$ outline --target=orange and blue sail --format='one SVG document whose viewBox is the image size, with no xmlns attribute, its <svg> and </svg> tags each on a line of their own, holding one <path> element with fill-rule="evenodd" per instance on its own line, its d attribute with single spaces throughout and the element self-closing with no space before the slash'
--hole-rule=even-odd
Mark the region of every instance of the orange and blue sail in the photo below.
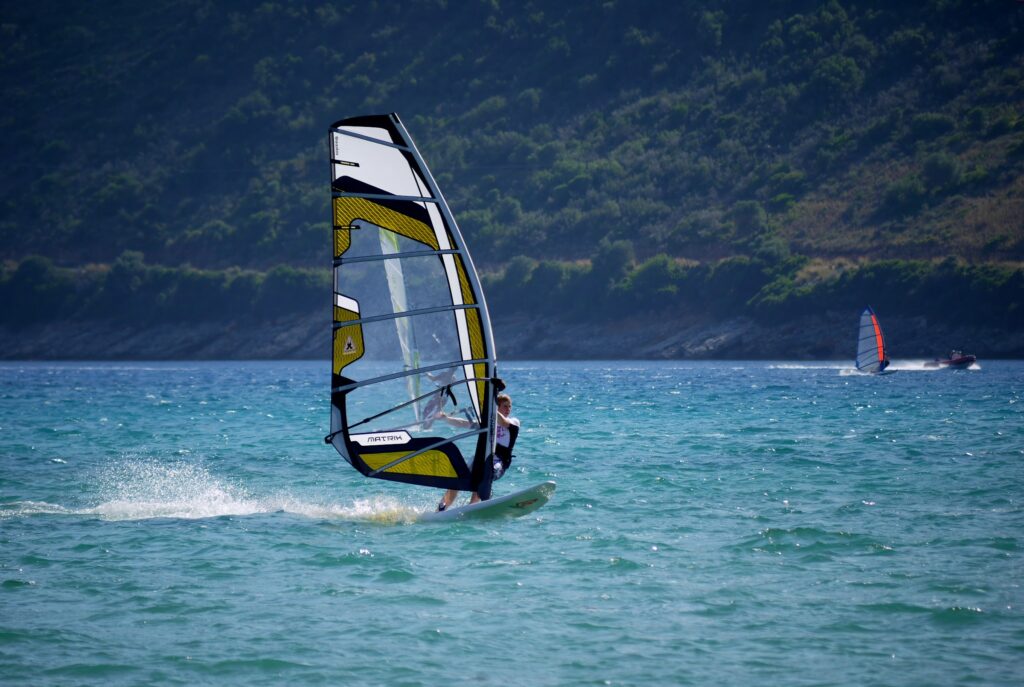
<svg viewBox="0 0 1024 687">
<path fill-rule="evenodd" d="M 333 294 L 331 432 L 326 438 L 345 460 L 365 476 L 441 488 L 475 489 L 474 472 L 493 451 L 495 431 L 495 391 L 496 361 L 490 319 L 477 272 L 449 207 L 423 159 L 397 114 L 345 118 L 329 127 L 333 231 Z"/>
<path fill-rule="evenodd" d="M 863 311 L 860 318 L 856 363 L 857 369 L 863 372 L 871 373 L 880 372 L 884 367 L 887 356 L 883 333 L 876 314 L 869 305 Z"/>
</svg>

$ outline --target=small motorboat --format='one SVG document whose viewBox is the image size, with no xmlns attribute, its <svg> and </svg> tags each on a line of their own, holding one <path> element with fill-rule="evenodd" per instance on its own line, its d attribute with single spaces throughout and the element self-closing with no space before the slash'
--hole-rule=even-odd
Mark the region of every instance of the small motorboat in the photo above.
<svg viewBox="0 0 1024 687">
<path fill-rule="evenodd" d="M 970 354 L 965 354 L 958 350 L 952 350 L 946 359 L 938 359 L 925 363 L 925 367 L 943 367 L 953 369 L 966 369 L 976 362 L 977 356 Z"/>
</svg>

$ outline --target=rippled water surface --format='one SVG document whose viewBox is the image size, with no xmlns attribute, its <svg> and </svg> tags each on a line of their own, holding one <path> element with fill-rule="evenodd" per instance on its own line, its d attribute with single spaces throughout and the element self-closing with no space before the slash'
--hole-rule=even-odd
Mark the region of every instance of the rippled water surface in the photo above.
<svg viewBox="0 0 1024 687">
<path fill-rule="evenodd" d="M 739 363 L 502 363 L 522 426 L 512 471 L 494 487 L 496 496 L 549 478 L 559 483 L 553 501 L 533 516 L 511 521 L 423 525 L 412 520 L 438 500 L 439 492 L 363 479 L 326 446 L 329 371 L 326 363 L 9 363 L 0 365 L 0 684 L 492 685 L 864 685 L 1021 684 L 1024 680 L 1024 362 L 982 362 L 981 369 L 931 371 L 914 362 L 897 363 L 900 374 L 863 378 L 837 364 Z"/>
</svg>

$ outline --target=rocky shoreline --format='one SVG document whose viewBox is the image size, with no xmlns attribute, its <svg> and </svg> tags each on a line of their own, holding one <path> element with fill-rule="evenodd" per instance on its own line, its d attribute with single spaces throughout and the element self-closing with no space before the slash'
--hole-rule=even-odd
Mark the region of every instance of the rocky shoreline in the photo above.
<svg viewBox="0 0 1024 687">
<path fill-rule="evenodd" d="M 628 318 L 607 323 L 567 323 L 516 316 L 494 323 L 499 359 L 611 360 L 622 359 L 678 360 L 745 359 L 800 360 L 848 360 L 853 357 L 856 320 L 848 313 L 829 313 L 769 326 L 745 317 L 714 321 L 697 317 L 668 319 L 652 316 Z M 172 360 L 329 359 L 329 338 L 330 322 L 321 313 L 296 315 L 270 322 L 235 321 L 136 327 L 109 321 L 73 321 L 17 327 L 0 326 L 0 358 L 8 360 Z M 984 358 L 1024 358 L 1024 331 L 1008 331 L 990 327 L 957 328 L 919 318 L 886 318 L 884 324 L 893 359 L 932 359 L 956 347 Z"/>
</svg>

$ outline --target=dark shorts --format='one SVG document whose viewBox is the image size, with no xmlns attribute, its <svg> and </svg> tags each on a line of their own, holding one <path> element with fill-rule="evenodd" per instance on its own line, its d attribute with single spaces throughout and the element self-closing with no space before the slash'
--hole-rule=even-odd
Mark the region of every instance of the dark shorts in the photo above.
<svg viewBox="0 0 1024 687">
<path fill-rule="evenodd" d="M 487 500 L 491 497 L 493 480 L 494 481 L 504 475 L 511 463 L 511 454 L 506 457 L 500 456 L 493 456 L 483 461 L 481 466 L 475 462 L 473 468 L 473 476 L 476 486 L 475 490 L 481 500 Z M 500 461 L 501 469 L 496 476 L 494 461 Z"/>
<path fill-rule="evenodd" d="M 481 500 L 487 500 L 491 497 L 493 478 L 494 480 L 493 462 L 491 458 L 482 461 L 483 465 L 480 471 L 479 480 L 477 485 L 476 492 Z"/>
</svg>

